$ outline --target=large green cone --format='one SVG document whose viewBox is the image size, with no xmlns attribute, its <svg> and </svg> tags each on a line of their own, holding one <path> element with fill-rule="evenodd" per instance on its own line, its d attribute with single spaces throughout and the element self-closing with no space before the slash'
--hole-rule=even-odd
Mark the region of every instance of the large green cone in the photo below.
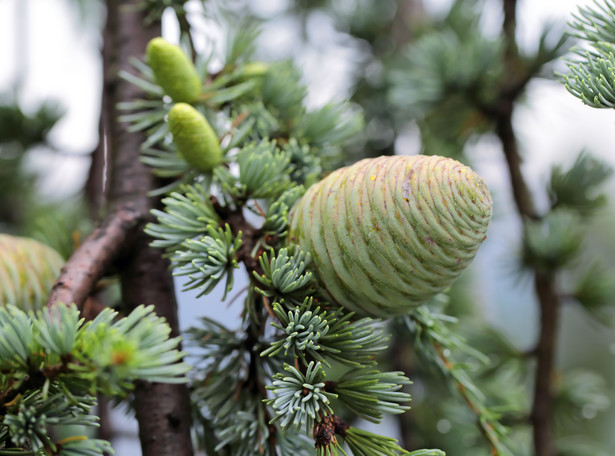
<svg viewBox="0 0 615 456">
<path fill-rule="evenodd" d="M 472 260 L 485 237 L 492 212 L 492 200 L 483 179 L 469 168 L 454 160 L 436 156 L 387 156 L 363 160 L 352 166 L 337 170 L 310 188 L 298 202 L 291 213 L 290 239 L 312 255 L 316 275 L 328 299 L 362 315 L 385 317 L 402 314 L 423 303 L 449 286 Z"/>
<path fill-rule="evenodd" d="M 36 311 L 44 306 L 51 288 L 59 274 L 64 262 L 63 258 L 53 249 L 33 239 L 0 234 L 0 306 L 9 304 L 13 304 L 26 311 Z"/>
</svg>

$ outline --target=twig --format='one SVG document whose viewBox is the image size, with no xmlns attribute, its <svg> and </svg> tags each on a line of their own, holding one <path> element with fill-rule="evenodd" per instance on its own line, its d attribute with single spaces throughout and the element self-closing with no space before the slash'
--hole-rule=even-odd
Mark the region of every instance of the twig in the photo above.
<svg viewBox="0 0 615 456">
<path fill-rule="evenodd" d="M 504 154 L 507 164 L 508 171 L 514 199 L 518 212 L 523 218 L 534 219 L 538 218 L 534 206 L 531 194 L 524 179 L 521 169 L 521 160 L 517 145 L 516 138 L 512 124 L 513 100 L 507 103 L 508 107 L 496 120 L 496 133 L 502 145 Z"/>
<path fill-rule="evenodd" d="M 47 307 L 52 307 L 58 303 L 75 303 L 81 311 L 84 307 L 86 300 L 98 281 L 106 271 L 111 262 L 115 259 L 122 248 L 131 230 L 137 225 L 138 217 L 136 213 L 128 209 L 121 209 L 109 214 L 102 224 L 90 234 L 72 255 L 63 268 L 59 277 L 53 287 L 47 302 Z"/>
<path fill-rule="evenodd" d="M 181 35 L 185 36 L 189 43 L 191 51 L 191 55 L 193 62 L 197 57 L 197 51 L 195 47 L 190 24 L 187 18 L 187 14 L 183 5 L 174 8 L 180 30 Z"/>
<path fill-rule="evenodd" d="M 488 444 L 492 455 L 495 456 L 501 455 L 498 449 L 501 445 L 497 435 L 495 435 L 493 427 L 489 422 L 490 421 L 484 419 L 485 415 L 485 411 L 482 406 L 474 402 L 466 387 L 456 376 L 452 374 L 455 368 L 454 363 L 450 361 L 448 357 L 444 353 L 441 346 L 437 343 L 433 343 L 434 349 L 446 370 L 455 383 L 458 391 L 468 406 L 469 409 L 476 415 L 480 430 Z"/>
</svg>

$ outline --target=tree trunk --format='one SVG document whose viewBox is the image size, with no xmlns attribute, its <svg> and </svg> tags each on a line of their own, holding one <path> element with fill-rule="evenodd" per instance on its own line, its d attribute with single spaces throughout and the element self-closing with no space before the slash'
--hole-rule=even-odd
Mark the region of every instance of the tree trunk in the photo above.
<svg viewBox="0 0 615 456">
<path fill-rule="evenodd" d="M 128 133 L 124 125 L 119 124 L 115 107 L 119 102 L 132 100 L 144 96 L 137 87 L 117 77 L 117 70 L 132 71 L 129 61 L 131 57 L 142 58 L 148 41 L 161 34 L 160 23 L 156 22 L 146 25 L 144 12 L 138 10 L 139 0 L 107 0 L 108 12 L 108 29 L 111 33 L 112 72 L 105 72 L 112 79 L 105 81 L 104 88 L 109 91 L 111 103 L 106 106 L 111 111 L 104 116 L 110 124 L 106 130 L 109 134 L 111 155 L 111 179 L 109 193 L 112 210 L 120 208 L 134 211 L 141 222 L 133 232 L 130 241 L 117 262 L 122 288 L 122 303 L 127 313 L 140 304 L 154 305 L 157 314 L 165 318 L 171 327 L 173 337 L 179 335 L 176 301 L 168 263 L 161 256 L 160 251 L 149 246 L 150 240 L 141 228 L 150 218 L 149 211 L 158 205 L 159 201 L 148 197 L 146 193 L 159 185 L 150 170 L 139 161 L 140 144 L 146 139 L 143 133 Z M 180 385 L 139 382 L 134 391 L 136 416 L 139 423 L 139 434 L 144 456 L 191 456 L 189 392 L 186 385 Z"/>
</svg>

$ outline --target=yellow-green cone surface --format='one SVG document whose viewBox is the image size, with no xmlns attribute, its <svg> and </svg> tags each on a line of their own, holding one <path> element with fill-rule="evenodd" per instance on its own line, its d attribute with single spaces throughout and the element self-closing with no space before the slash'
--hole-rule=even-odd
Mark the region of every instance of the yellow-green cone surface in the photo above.
<svg viewBox="0 0 615 456">
<path fill-rule="evenodd" d="M 13 304 L 26 311 L 38 310 L 44 306 L 52 286 L 57 278 L 64 263 L 63 258 L 53 249 L 33 239 L 0 234 L 0 305 Z"/>
<path fill-rule="evenodd" d="M 168 125 L 173 137 L 173 141 L 175 144 L 179 153 L 191 167 L 203 172 L 208 172 L 221 162 L 222 158 L 222 151 L 219 142 L 215 133 L 205 117 L 192 106 L 184 103 L 178 103 L 169 111 L 168 120 Z"/>
<path fill-rule="evenodd" d="M 423 303 L 449 286 L 472 260 L 485 237 L 492 212 L 492 200 L 483 179 L 469 168 L 454 160 L 436 156 L 384 156 L 379 158 L 363 160 L 352 166 L 337 170 L 310 188 L 298 202 L 291 213 L 290 239 L 311 254 L 318 279 L 328 299 L 362 315 L 385 317 L 402 314 Z"/>
<path fill-rule="evenodd" d="M 196 101 L 201 93 L 201 81 L 194 65 L 185 53 L 177 46 L 169 43 L 163 39 L 158 37 L 151 40 L 148 44 L 146 50 L 146 61 L 152 70 L 154 74 L 157 84 L 161 86 L 165 93 L 171 97 L 175 102 L 184 102 L 188 103 Z"/>
</svg>

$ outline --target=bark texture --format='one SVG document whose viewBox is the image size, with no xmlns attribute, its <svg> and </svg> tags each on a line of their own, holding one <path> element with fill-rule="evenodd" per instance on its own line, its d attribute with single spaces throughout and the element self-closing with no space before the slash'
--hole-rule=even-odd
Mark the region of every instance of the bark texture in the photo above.
<svg viewBox="0 0 615 456">
<path fill-rule="evenodd" d="M 149 191 L 160 186 L 148 168 L 139 161 L 140 146 L 145 138 L 143 133 L 129 133 L 118 121 L 117 103 L 144 97 L 140 89 L 118 77 L 118 70 L 131 71 L 130 58 L 142 58 L 148 41 L 161 34 L 160 23 L 146 24 L 144 11 L 137 7 L 141 0 L 107 0 L 107 20 L 104 32 L 103 67 L 104 76 L 100 133 L 101 144 L 94 158 L 93 167 L 108 166 L 109 179 L 107 216 L 99 228 L 92 233 L 68 261 L 52 292 L 47 306 L 52 306 L 59 302 L 76 302 L 82 309 L 100 277 L 113 265 L 119 272 L 122 288 L 122 311 L 127 313 L 141 304 L 154 305 L 156 313 L 165 318 L 171 327 L 173 337 L 179 335 L 176 301 L 168 264 L 161 256 L 160 251 L 149 247 L 150 240 L 143 231 L 144 225 L 151 219 L 150 210 L 158 205 L 159 201 L 147 196 Z M 139 422 L 139 432 L 143 456 L 188 456 L 193 454 L 190 435 L 190 417 L 189 394 L 187 385 L 179 385 L 139 382 L 134 390 L 136 416 Z M 101 182 L 96 182 L 91 191 L 95 207 L 105 200 Z M 91 179 L 105 179 L 107 173 L 103 170 L 91 170 Z"/>
<path fill-rule="evenodd" d="M 139 422 L 139 435 L 144 456 L 191 456 L 189 392 L 186 385 L 178 385 L 140 382 L 134 391 L 136 416 Z M 123 304 L 128 312 L 140 304 L 154 305 L 158 315 L 165 317 L 172 329 L 172 337 L 179 334 L 176 304 L 172 280 L 167 262 L 162 259 L 160 251 L 149 246 L 150 240 L 142 230 L 144 222 L 133 232 L 128 246 L 122 251 L 122 255 L 117 264 L 120 272 Z M 149 169 L 139 161 L 140 146 L 145 138 L 141 133 L 130 133 L 118 121 L 113 121 L 110 129 L 112 136 L 112 165 L 110 191 L 110 198 L 114 206 L 134 210 L 145 223 L 149 217 L 149 211 L 158 205 L 158 201 L 148 197 L 147 192 L 159 185 Z M 107 4 L 113 4 L 109 11 L 116 11 L 117 26 L 115 35 L 116 69 L 132 71 L 129 62 L 130 57 L 142 58 L 147 44 L 153 38 L 161 34 L 160 23 L 145 25 L 144 13 L 137 10 L 138 0 L 121 1 L 108 0 Z M 120 102 L 142 97 L 140 88 L 120 79 L 116 79 L 113 107 Z M 117 113 L 112 113 L 111 119 L 117 119 Z"/>
<path fill-rule="evenodd" d="M 533 426 L 534 449 L 536 456 L 555 456 L 556 452 L 553 441 L 554 437 L 551 422 L 552 405 L 553 401 L 552 386 L 555 358 L 556 340 L 559 318 L 560 305 L 554 282 L 554 277 L 550 274 L 537 271 L 535 277 L 535 288 L 540 304 L 540 333 L 536 351 L 537 363 L 535 376 L 533 405 L 531 419 Z"/>
<path fill-rule="evenodd" d="M 84 241 L 68 260 L 62 270 L 60 276 L 54 285 L 48 299 L 48 308 L 58 303 L 75 303 L 79 309 L 83 310 L 86 300 L 99 280 L 119 253 L 131 231 L 137 226 L 138 215 L 132 210 L 128 209 L 121 209 L 110 214 L 99 227 L 94 230 Z"/>
</svg>

